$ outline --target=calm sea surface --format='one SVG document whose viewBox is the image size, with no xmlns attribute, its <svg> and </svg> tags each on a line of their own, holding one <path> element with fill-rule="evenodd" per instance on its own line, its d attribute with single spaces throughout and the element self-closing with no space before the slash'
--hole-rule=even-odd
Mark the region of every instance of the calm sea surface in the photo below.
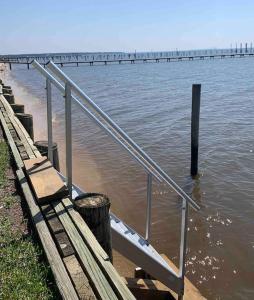
<svg viewBox="0 0 254 300">
<path fill-rule="evenodd" d="M 254 59 L 250 58 L 167 63 L 127 64 L 87 67 L 64 67 L 64 71 L 157 162 L 163 167 L 165 171 L 203 207 L 199 213 L 190 209 L 188 244 L 187 275 L 208 299 L 254 299 L 254 97 Z M 106 193 L 112 199 L 112 211 L 143 235 L 145 226 L 146 182 L 145 173 L 129 156 L 82 113 L 73 105 L 73 115 L 74 181 L 86 190 Z M 153 182 L 152 236 L 152 243 L 160 253 L 166 253 L 177 265 L 180 228 L 180 202 L 176 194 L 165 186 Z M 5 73 L 5 80 L 14 87 L 17 101 L 25 104 L 27 112 L 31 112 L 34 116 L 35 140 L 46 138 L 46 116 L 45 81 L 36 71 L 15 66 L 10 73 Z M 192 180 L 189 175 L 190 157 L 190 136 L 191 88 L 193 83 L 202 83 L 200 134 L 200 179 Z M 62 172 L 65 173 L 64 154 L 64 124 L 63 99 L 55 89 L 53 92 L 54 138 L 58 143 L 60 151 Z M 122 274 L 131 273 L 134 267 L 126 262 L 122 262 L 116 253 L 115 263 Z"/>
</svg>

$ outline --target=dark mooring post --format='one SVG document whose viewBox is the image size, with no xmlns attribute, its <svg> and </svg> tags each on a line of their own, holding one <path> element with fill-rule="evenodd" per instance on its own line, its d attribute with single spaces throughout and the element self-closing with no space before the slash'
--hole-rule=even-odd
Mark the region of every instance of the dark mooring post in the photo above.
<svg viewBox="0 0 254 300">
<path fill-rule="evenodd" d="M 15 99 L 13 94 L 3 94 L 3 95 L 5 98 L 9 103 L 10 104 L 14 104 L 15 103 Z"/>
<path fill-rule="evenodd" d="M 192 107 L 191 128 L 191 176 L 196 176 L 198 173 L 198 163 L 199 133 L 199 129 L 200 109 L 200 102 L 201 88 L 201 84 L 193 84 L 192 89 Z"/>
<path fill-rule="evenodd" d="M 44 141 L 37 141 L 34 143 L 37 148 L 42 155 L 43 156 L 47 156 L 48 158 L 48 141 L 42 140 Z M 53 142 L 53 148 L 52 146 L 53 156 L 53 166 L 56 170 L 60 172 L 59 158 L 58 151 L 57 143 Z"/>
<path fill-rule="evenodd" d="M 17 113 L 15 114 L 16 116 L 20 121 L 30 136 L 33 141 L 34 139 L 33 122 L 33 116 L 31 114 L 21 113 Z"/>
<path fill-rule="evenodd" d="M 15 103 L 11 104 L 11 106 L 13 110 L 14 113 L 24 113 L 24 105 L 22 104 L 13 104 Z"/>
<path fill-rule="evenodd" d="M 99 243 L 108 255 L 111 262 L 113 261 L 112 252 L 111 231 L 109 211 L 110 207 L 110 202 L 109 198 L 102 194 L 92 193 L 89 193 L 78 196 L 75 200 L 75 206 L 94 235 Z"/>
</svg>

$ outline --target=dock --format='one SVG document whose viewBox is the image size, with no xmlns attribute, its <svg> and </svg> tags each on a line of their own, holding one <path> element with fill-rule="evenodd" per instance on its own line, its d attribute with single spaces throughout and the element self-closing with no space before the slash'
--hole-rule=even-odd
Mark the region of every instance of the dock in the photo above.
<svg viewBox="0 0 254 300">
<path fill-rule="evenodd" d="M 109 299 L 136 299 L 111 263 L 108 256 L 97 241 L 84 221 L 77 211 L 73 209 L 73 204 L 68 196 L 56 194 L 54 200 L 47 204 L 39 204 L 34 192 L 37 190 L 35 186 L 32 188 L 28 174 L 26 170 L 33 160 L 41 160 L 42 156 L 36 147 L 25 129 L 19 120 L 15 115 L 10 105 L 3 95 L 0 94 L 0 122 L 9 145 L 15 161 L 17 178 L 30 212 L 32 220 L 37 232 L 53 274 L 60 293 L 63 299 Z M 52 165 L 47 174 L 50 178 L 50 182 L 53 183 L 53 188 L 57 188 L 54 184 L 56 179 L 59 183 L 60 177 L 53 172 Z M 42 187 L 42 180 L 38 186 Z M 43 194 L 46 192 L 41 190 L 40 193 Z"/>
<path fill-rule="evenodd" d="M 56 170 L 50 160 L 41 154 L 27 130 L 13 110 L 14 99 L 11 95 L 11 88 L 0 84 L 0 122 L 7 141 L 15 161 L 17 178 L 25 200 L 28 206 L 33 223 L 54 276 L 57 287 L 63 299 L 159 299 L 183 299 L 194 300 L 205 299 L 198 290 L 184 275 L 184 268 L 179 269 L 163 254 L 158 254 L 148 241 L 137 234 L 113 215 L 111 215 L 111 225 L 113 241 L 113 245 L 135 263 L 143 268 L 145 274 L 149 274 L 148 278 L 141 276 L 130 278 L 122 278 L 115 269 L 108 254 L 103 249 L 79 212 L 75 209 L 73 201 L 73 186 L 70 175 L 67 170 L 67 181 Z M 185 259 L 185 243 L 182 248 L 181 260 L 184 265 Z M 186 203 L 183 207 L 183 215 L 186 219 Z M 183 222 L 182 230 L 184 234 L 185 222 Z M 72 95 L 67 93 L 66 101 Z M 10 93 L 2 93 L 8 89 Z M 183 234 L 183 243 L 185 239 Z"/>
<path fill-rule="evenodd" d="M 165 52 L 143 53 L 123 53 L 109 54 L 105 53 L 99 54 L 84 54 L 80 53 L 60 54 L 28 55 L 12 55 L 0 56 L 0 62 L 8 65 L 11 70 L 13 65 L 25 65 L 29 70 L 33 60 L 36 60 L 45 67 L 50 60 L 61 67 L 68 66 L 74 66 L 78 67 L 83 65 L 94 66 L 98 65 L 121 64 L 151 63 L 168 62 L 166 63 L 174 62 L 218 59 L 235 58 L 254 57 L 254 51 L 252 47 L 248 48 L 232 49 L 210 50 L 177 51 Z"/>
</svg>

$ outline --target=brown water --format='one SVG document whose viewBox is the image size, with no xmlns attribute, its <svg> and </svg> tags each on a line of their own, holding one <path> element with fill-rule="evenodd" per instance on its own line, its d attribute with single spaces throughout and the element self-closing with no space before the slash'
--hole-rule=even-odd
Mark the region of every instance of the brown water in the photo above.
<svg viewBox="0 0 254 300">
<path fill-rule="evenodd" d="M 104 110 L 181 186 L 203 207 L 200 212 L 190 211 L 188 245 L 187 275 L 208 299 L 254 299 L 254 180 L 254 58 L 216 60 L 173 63 L 99 66 L 89 67 L 67 67 L 63 69 Z M 146 175 L 129 156 L 74 106 L 73 111 L 73 138 L 74 182 L 86 190 L 105 193 L 112 199 L 112 211 L 143 235 L 145 225 Z M 177 195 L 165 186 L 153 183 L 152 243 L 159 252 L 167 254 L 174 262 L 178 264 L 178 255 L 180 224 L 180 203 Z M 17 99 L 26 105 L 26 110 L 34 115 L 35 139 L 46 138 L 46 121 L 45 82 L 36 71 L 17 67 L 10 73 L 5 73 L 5 80 L 14 87 Z M 200 131 L 200 176 L 196 181 L 189 178 L 190 155 L 190 134 L 191 88 L 192 83 L 202 83 L 202 91 Z M 64 173 L 64 124 L 63 99 L 53 90 L 54 130 L 54 138 L 60 147 L 61 168 Z M 121 265 L 123 273 L 133 267 L 122 266 L 118 255 L 115 260 L 117 265 Z"/>
</svg>

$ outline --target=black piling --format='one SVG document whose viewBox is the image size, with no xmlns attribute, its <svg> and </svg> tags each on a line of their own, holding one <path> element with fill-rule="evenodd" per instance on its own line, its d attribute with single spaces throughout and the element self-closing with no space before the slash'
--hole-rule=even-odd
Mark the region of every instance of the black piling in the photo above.
<svg viewBox="0 0 254 300">
<path fill-rule="evenodd" d="M 33 116 L 30 114 L 21 113 L 17 113 L 16 115 L 17 117 L 20 121 L 30 136 L 33 141 L 34 139 L 33 122 Z"/>
<path fill-rule="evenodd" d="M 53 151 L 53 166 L 56 170 L 60 172 L 59 158 L 58 151 L 57 143 L 53 142 L 52 153 Z M 35 145 L 39 151 L 43 156 L 47 156 L 48 158 L 48 141 L 42 140 L 44 141 L 37 141 L 36 140 Z"/>
<path fill-rule="evenodd" d="M 24 113 L 24 105 L 22 104 L 11 104 L 11 106 L 13 110 L 14 113 Z"/>
<path fill-rule="evenodd" d="M 199 140 L 199 129 L 200 109 L 200 102 L 201 88 L 201 84 L 193 84 L 192 89 L 192 107 L 191 128 L 191 172 L 190 170 L 191 176 L 196 176 L 198 173 L 198 160 Z"/>
<path fill-rule="evenodd" d="M 8 94 L 4 93 L 3 95 L 8 102 L 10 104 L 14 104 L 15 103 L 15 99 L 13 94 Z"/>
<path fill-rule="evenodd" d="M 108 255 L 111 262 L 113 261 L 112 250 L 111 230 L 110 223 L 110 218 L 109 211 L 111 203 L 110 204 L 110 199 L 106 196 L 102 194 L 92 193 L 88 193 L 79 196 L 75 198 L 75 206 L 91 230 L 102 247 Z"/>
</svg>

